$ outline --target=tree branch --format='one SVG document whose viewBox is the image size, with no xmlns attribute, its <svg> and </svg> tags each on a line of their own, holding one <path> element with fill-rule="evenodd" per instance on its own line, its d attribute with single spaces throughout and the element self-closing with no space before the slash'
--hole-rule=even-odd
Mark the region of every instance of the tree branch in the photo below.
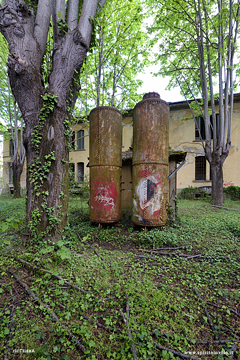
<svg viewBox="0 0 240 360">
<path fill-rule="evenodd" d="M 53 47 L 55 48 L 57 44 L 58 31 L 57 27 L 56 14 L 56 0 L 52 0 L 51 5 L 52 18 L 53 24 Z"/>
<path fill-rule="evenodd" d="M 68 0 L 68 7 L 67 22 L 68 26 L 72 32 L 77 26 L 78 22 L 78 14 L 79 0 Z"/>
<path fill-rule="evenodd" d="M 127 331 L 127 333 L 131 341 L 133 342 L 133 339 L 132 334 L 129 327 L 128 322 L 128 318 L 126 319 L 123 312 L 122 311 L 121 309 L 120 311 L 121 315 L 123 319 L 124 324 L 125 324 Z M 136 360 L 138 359 L 137 354 L 134 343 L 132 343 L 131 348 L 132 354 L 134 359 Z M 126 309 L 127 315 L 129 312 L 128 306 L 130 306 L 128 305 L 127 304 Z"/>
<path fill-rule="evenodd" d="M 78 25 L 77 27 L 85 42 L 88 49 L 90 44 L 92 31 L 92 22 L 96 14 L 98 4 L 98 0 L 84 0 L 81 14 Z"/>
<path fill-rule="evenodd" d="M 40 47 L 41 58 L 42 58 L 44 54 L 47 41 L 48 32 L 49 28 L 51 11 L 51 4 L 50 0 L 42 0 L 38 2 L 38 6 L 37 11 L 34 28 L 34 35 Z"/>
<path fill-rule="evenodd" d="M 99 0 L 98 8 L 97 13 L 99 13 L 101 11 L 107 0 Z"/>
<path fill-rule="evenodd" d="M 56 15 L 56 20 L 57 22 L 60 18 L 64 20 L 65 20 L 65 16 L 66 12 L 65 7 L 65 0 L 56 0 L 56 12 L 55 17 Z"/>
</svg>

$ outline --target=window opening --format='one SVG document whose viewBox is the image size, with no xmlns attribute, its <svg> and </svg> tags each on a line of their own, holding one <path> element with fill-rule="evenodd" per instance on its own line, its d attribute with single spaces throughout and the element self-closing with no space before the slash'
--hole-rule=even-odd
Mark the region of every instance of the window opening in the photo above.
<svg viewBox="0 0 240 360">
<path fill-rule="evenodd" d="M 206 180 L 206 160 L 205 156 L 197 156 L 195 159 L 195 180 Z"/>
<path fill-rule="evenodd" d="M 78 150 L 84 150 L 84 130 L 79 130 L 77 133 L 77 138 Z"/>
<path fill-rule="evenodd" d="M 78 164 L 78 182 L 83 182 L 84 180 L 84 164 L 85 163 L 81 162 L 79 163 Z"/>
</svg>

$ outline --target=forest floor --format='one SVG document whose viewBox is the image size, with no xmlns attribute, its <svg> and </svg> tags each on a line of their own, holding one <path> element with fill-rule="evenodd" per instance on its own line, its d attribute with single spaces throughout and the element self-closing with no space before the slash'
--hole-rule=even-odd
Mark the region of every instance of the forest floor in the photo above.
<svg viewBox="0 0 240 360">
<path fill-rule="evenodd" d="M 24 240 L 24 200 L 0 196 L 0 203 L 0 303 L 0 359 L 74 360 L 79 359 L 190 359 L 215 360 L 240 358 L 240 202 L 227 200 L 224 206 L 231 209 L 213 208 L 208 200 L 180 200 L 177 220 L 168 222 L 165 227 L 152 229 L 146 232 L 142 228 L 134 229 L 129 219 L 125 218 L 117 224 L 99 227 L 88 220 L 88 205 L 75 196 L 69 199 L 69 224 L 61 241 L 53 244 L 31 239 L 31 244 Z"/>
</svg>

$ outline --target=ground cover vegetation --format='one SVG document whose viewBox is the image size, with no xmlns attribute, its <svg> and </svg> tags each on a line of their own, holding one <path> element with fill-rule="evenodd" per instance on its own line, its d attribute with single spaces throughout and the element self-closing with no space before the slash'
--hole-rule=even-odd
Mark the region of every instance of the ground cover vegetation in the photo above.
<svg viewBox="0 0 240 360">
<path fill-rule="evenodd" d="M 3 359 L 133 359 L 198 359 L 207 360 L 238 359 L 240 355 L 239 343 L 240 331 L 240 249 L 240 202 L 226 199 L 224 206 L 234 210 L 229 210 L 213 207 L 210 200 L 178 200 L 178 219 L 169 221 L 166 226 L 146 232 L 141 229 L 133 229 L 127 216 L 118 224 L 105 226 L 101 229 L 89 221 L 87 201 L 84 206 L 77 197 L 71 197 L 69 204 L 69 224 L 65 229 L 65 235 L 57 243 L 39 241 L 36 237 L 26 241 L 24 235 L 24 200 L 1 196 L 0 201 L 0 248 L 0 352 Z M 29 352 L 20 353 L 19 348 Z"/>
</svg>

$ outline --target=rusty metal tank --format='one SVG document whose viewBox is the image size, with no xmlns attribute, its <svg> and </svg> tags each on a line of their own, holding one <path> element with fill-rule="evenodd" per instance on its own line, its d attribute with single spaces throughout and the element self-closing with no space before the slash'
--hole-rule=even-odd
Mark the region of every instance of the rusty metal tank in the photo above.
<svg viewBox="0 0 240 360">
<path fill-rule="evenodd" d="M 122 113 L 113 107 L 104 106 L 93 109 L 90 114 L 90 160 L 89 164 L 90 170 L 90 199 L 89 206 L 90 212 L 89 216 L 91 221 L 99 223 L 111 223 L 119 221 L 121 217 L 121 194 L 120 189 L 122 161 Z"/>
<path fill-rule="evenodd" d="M 155 93 L 147 93 L 139 103 L 134 107 L 133 124 L 133 156 L 132 163 L 133 167 L 132 171 L 133 193 L 132 220 L 134 224 L 148 227 L 163 226 L 166 222 L 167 218 L 168 196 L 168 183 L 167 179 L 168 175 L 168 142 L 169 132 L 168 128 L 169 106 L 165 101 L 161 100 L 159 94 Z"/>
</svg>

